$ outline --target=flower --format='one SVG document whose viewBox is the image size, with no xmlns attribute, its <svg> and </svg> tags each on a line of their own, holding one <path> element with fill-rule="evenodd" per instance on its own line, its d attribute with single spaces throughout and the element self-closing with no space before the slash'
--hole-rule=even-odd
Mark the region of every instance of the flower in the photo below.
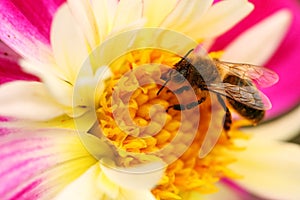
<svg viewBox="0 0 300 200">
<path fill-rule="evenodd" d="M 0 172 L 1 179 L 8 183 L 1 188 L 0 193 L 2 197 L 7 199 L 22 198 L 92 199 L 152 199 L 159 198 L 164 199 L 177 198 L 194 199 L 199 196 L 203 197 L 203 193 L 215 191 L 214 183 L 225 177 L 232 179 L 239 177 L 229 169 L 228 165 L 236 155 L 238 147 L 232 140 L 246 137 L 234 128 L 239 124 L 234 124 L 229 140 L 224 132 L 210 155 L 202 159 L 198 159 L 199 145 L 198 140 L 188 147 L 188 151 L 165 169 L 165 165 L 171 157 L 150 163 L 133 166 L 142 161 L 153 161 L 153 155 L 131 155 L 137 152 L 152 152 L 167 144 L 168 137 L 173 137 L 179 123 L 177 112 L 170 111 L 168 129 L 155 137 L 141 138 L 125 135 L 114 126 L 116 122 L 110 117 L 114 107 L 108 103 L 113 93 L 110 87 L 116 83 L 103 80 L 104 92 L 97 93 L 96 101 L 91 104 L 89 93 L 80 93 L 85 87 L 87 92 L 94 84 L 94 80 L 83 82 L 79 92 L 82 96 L 77 103 L 72 102 L 74 95 L 73 91 L 77 76 L 81 69 L 83 62 L 94 49 L 108 39 L 130 30 L 147 27 L 164 27 L 187 35 L 208 47 L 211 41 L 232 27 L 252 10 L 252 5 L 246 1 L 224 1 L 211 5 L 213 1 L 160 1 L 156 0 L 142 1 L 79 1 L 70 0 L 58 9 L 53 20 L 50 33 L 50 24 L 53 14 L 62 2 L 51 2 L 46 5 L 35 2 L 31 5 L 40 6 L 46 14 L 40 19 L 30 11 L 35 7 L 23 7 L 22 12 L 16 8 L 24 6 L 24 2 L 6 0 L 0 4 L 8 13 L 0 13 L 3 24 L 0 28 L 0 38 L 23 57 L 14 57 L 14 63 L 18 58 L 23 69 L 39 78 L 42 82 L 30 81 L 15 81 L 0 86 L 1 114 L 18 120 L 1 123 L 1 159 L 4 164 Z M 157 97 L 158 86 L 149 86 L 136 91 L 130 113 L 133 117 L 137 115 L 145 117 L 137 119 L 137 123 L 147 123 L 149 106 L 137 109 L 150 101 L 153 96 L 165 107 L 176 101 L 173 96 L 167 93 Z M 149 59 L 170 65 L 179 59 L 160 52 L 133 52 L 126 56 L 127 62 L 112 68 L 111 80 L 122 80 L 118 75 L 123 75 L 130 66 L 133 68 Z M 272 187 L 268 184 L 261 190 L 246 179 L 245 187 L 258 194 L 269 197 L 271 189 L 283 189 L 278 197 L 295 197 L 297 194 L 285 189 L 285 182 L 280 182 Z M 286 11 L 281 11 L 264 23 L 278 32 L 277 37 L 268 44 L 273 52 L 272 45 L 277 45 L 286 31 L 270 25 L 275 17 L 286 28 L 291 15 Z M 110 143 L 101 140 L 85 132 L 93 133 L 97 127 L 91 127 L 95 121 L 85 118 L 95 103 L 99 124 Z M 282 146 L 273 141 L 257 142 L 254 138 L 253 145 L 260 148 L 261 160 L 265 161 L 270 158 L 270 147 L 277 146 L 273 150 L 278 155 Z M 84 133 L 77 134 L 73 118 L 89 122 L 83 126 Z M 208 125 L 206 114 L 195 137 L 204 142 L 201 134 Z M 225 49 L 222 56 L 229 59 L 233 49 L 241 43 L 237 42 Z M 236 162 L 236 171 L 245 170 L 245 175 L 251 172 L 243 162 Z M 288 144 L 285 147 L 293 154 L 299 151 L 299 147 Z M 153 169 L 160 169 L 146 174 L 127 173 L 129 169 L 135 172 Z M 292 171 L 277 173 L 276 168 L 272 175 L 279 175 L 278 180 L 287 180 L 280 175 L 292 173 Z M 249 158 L 257 159 L 257 153 L 249 153 Z M 291 169 L 297 168 L 298 163 L 293 159 L 288 162 L 294 161 Z M 200 108 L 200 112 L 207 111 L 209 104 Z M 89 78 L 90 72 L 88 68 L 82 72 Z M 247 151 L 251 152 L 258 149 L 250 146 Z M 121 86 L 122 92 L 131 88 Z M 273 161 L 277 162 L 283 157 L 276 157 Z M 96 73 L 103 72 L 104 68 L 99 68 Z M 156 125 L 152 124 L 150 131 L 154 130 Z M 261 30 L 263 25 L 258 25 L 257 30 Z M 120 151 L 115 151 L 115 147 L 121 147 Z M 116 48 L 123 47 L 121 42 Z M 299 179 L 295 179 L 295 186 Z M 238 161 L 243 161 L 242 156 Z M 250 37 L 246 33 L 244 37 Z"/>
</svg>

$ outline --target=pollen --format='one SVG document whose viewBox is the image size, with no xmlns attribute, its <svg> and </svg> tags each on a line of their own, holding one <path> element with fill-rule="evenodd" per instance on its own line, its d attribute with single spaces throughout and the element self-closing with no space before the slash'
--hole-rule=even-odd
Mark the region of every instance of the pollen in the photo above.
<svg viewBox="0 0 300 200">
<path fill-rule="evenodd" d="M 180 60 L 179 56 L 163 51 L 150 49 L 134 51 L 122 56 L 112 63 L 110 67 L 113 75 L 105 83 L 106 90 L 101 97 L 97 114 L 99 125 L 104 135 L 115 148 L 123 152 L 119 164 L 125 166 L 131 165 L 148 160 L 147 156 L 161 159 L 168 164 L 164 175 L 152 192 L 157 199 L 165 200 L 174 199 L 182 199 L 181 194 L 192 191 L 196 191 L 202 194 L 213 193 L 217 191 L 216 183 L 224 178 L 236 179 L 241 177 L 231 170 L 229 166 L 235 159 L 229 151 L 241 151 L 234 143 L 235 139 L 244 139 L 245 135 L 238 131 L 235 125 L 228 134 L 222 131 L 211 151 L 202 159 L 199 155 L 208 129 L 213 124 L 212 115 L 212 97 L 208 96 L 206 101 L 199 106 L 186 110 L 167 109 L 171 106 L 182 103 L 182 97 L 185 104 L 190 103 L 193 99 L 187 94 L 195 91 L 185 91 L 181 94 L 175 94 L 172 89 L 164 88 L 161 93 L 157 94 L 165 81 L 161 78 L 169 70 L 165 66 L 171 67 Z M 201 92 L 195 92 L 197 98 L 201 97 Z M 199 121 L 192 120 L 198 116 L 201 116 Z M 220 111 L 221 121 L 224 113 Z M 139 156 L 134 157 L 132 153 Z"/>
</svg>

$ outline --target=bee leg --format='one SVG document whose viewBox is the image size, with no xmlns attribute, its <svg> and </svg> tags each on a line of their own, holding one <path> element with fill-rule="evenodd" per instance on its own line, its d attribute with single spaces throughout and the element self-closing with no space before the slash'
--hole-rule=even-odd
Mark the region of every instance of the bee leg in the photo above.
<svg viewBox="0 0 300 200">
<path fill-rule="evenodd" d="M 224 122 L 223 127 L 226 133 L 227 138 L 231 138 L 230 137 L 227 132 L 229 131 L 232 123 L 231 113 L 227 106 L 226 105 L 224 101 L 221 97 L 220 95 L 217 95 L 219 103 L 220 103 L 226 113 L 224 117 Z"/>
<path fill-rule="evenodd" d="M 166 111 L 167 113 L 169 109 L 173 108 L 175 110 L 188 110 L 193 108 L 197 106 L 206 100 L 205 96 L 204 98 L 203 96 L 201 99 L 195 102 L 191 102 L 191 103 L 185 105 L 181 104 L 176 104 L 168 107 Z"/>
<path fill-rule="evenodd" d="M 232 119 L 230 110 L 227 108 L 226 109 L 226 113 L 225 117 L 224 126 L 223 126 L 225 130 L 225 131 L 229 131 L 232 123 Z"/>
</svg>

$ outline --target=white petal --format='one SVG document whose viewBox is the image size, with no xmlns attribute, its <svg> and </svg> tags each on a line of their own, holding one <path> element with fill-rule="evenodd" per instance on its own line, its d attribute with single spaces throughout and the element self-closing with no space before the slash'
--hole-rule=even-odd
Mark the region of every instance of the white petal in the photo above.
<svg viewBox="0 0 300 200">
<path fill-rule="evenodd" d="M 198 24 L 202 16 L 208 9 L 211 6 L 212 2 L 211 0 L 200 1 L 198 0 L 183 0 L 178 2 L 176 6 L 173 10 L 166 18 L 162 25 L 164 27 L 172 29 L 179 30 L 186 32 L 188 32 L 183 30 L 185 30 L 189 27 L 190 28 L 195 28 L 194 25 Z M 169 7 L 171 6 L 166 6 Z"/>
<path fill-rule="evenodd" d="M 150 190 L 141 189 L 137 188 L 133 189 L 129 189 L 123 188 L 113 182 L 107 177 L 105 173 L 102 172 L 99 177 L 98 182 L 98 189 L 102 191 L 106 194 L 105 195 L 111 199 L 126 200 L 140 200 L 142 196 L 143 198 L 143 200 L 155 200 L 155 198 L 151 192 Z"/>
<path fill-rule="evenodd" d="M 121 190 L 119 195 L 118 200 L 141 200 L 141 196 L 143 200 L 156 200 L 156 199 L 152 193 L 148 190 Z"/>
<path fill-rule="evenodd" d="M 88 57 L 88 49 L 87 42 L 85 38 L 78 25 L 74 21 L 69 9 L 65 3 L 64 5 L 59 8 L 53 20 L 51 31 L 51 43 L 53 48 L 54 56 L 56 60 L 59 67 L 66 78 L 66 80 L 72 84 L 74 83 L 78 72 L 80 69 L 83 63 Z"/>
<path fill-rule="evenodd" d="M 97 24 L 100 41 L 103 41 L 104 39 L 112 29 L 113 20 L 117 9 L 118 1 L 119 0 L 100 0 L 102 1 L 96 0 L 91 0 L 91 3 L 96 22 Z"/>
<path fill-rule="evenodd" d="M 71 130 L 75 130 L 77 128 L 74 123 L 74 119 L 66 115 L 64 115 L 45 121 L 39 121 L 25 120 L 23 119 L 19 120 L 13 119 L 9 121 L 0 122 L 0 127 L 15 128 L 22 129 L 35 127 L 36 128 L 62 128 Z"/>
<path fill-rule="evenodd" d="M 97 188 L 105 194 L 111 199 L 118 199 L 119 193 L 120 195 L 120 190 L 121 188 L 113 182 L 107 177 L 105 175 L 103 172 L 101 172 L 98 177 L 97 184 Z"/>
<path fill-rule="evenodd" d="M 98 68 L 95 74 L 95 80 L 97 83 L 95 98 L 96 102 L 100 102 L 101 94 L 103 94 L 103 92 L 105 88 L 104 81 L 108 78 L 112 76 L 112 73 L 108 67 L 105 66 Z"/>
<path fill-rule="evenodd" d="M 101 171 L 100 165 L 97 163 L 91 167 L 82 175 L 77 179 L 67 186 L 55 199 L 58 200 L 72 199 L 76 200 L 89 199 L 107 199 L 130 200 L 139 200 L 143 197 L 143 200 L 156 200 L 149 190 L 141 190 L 137 189 L 131 190 L 125 189 L 118 186 L 111 182 L 110 180 L 103 176 L 104 175 Z M 104 187 L 98 187 L 100 183 L 106 186 Z"/>
<path fill-rule="evenodd" d="M 58 72 L 61 70 L 55 67 L 57 66 L 51 64 L 37 63 L 33 63 L 32 61 L 26 60 L 21 60 L 20 63 L 24 71 L 28 72 L 37 76 L 44 82 L 47 88 L 51 94 L 57 101 L 58 102 L 66 106 L 71 107 L 72 105 L 73 86 L 67 81 L 65 80 L 67 79 L 62 72 Z"/>
<path fill-rule="evenodd" d="M 64 200 L 68 199 L 77 200 L 81 200 L 85 199 L 92 200 L 96 200 L 103 199 L 101 198 L 103 194 L 97 187 L 97 180 L 101 170 L 98 164 L 96 164 L 91 167 L 82 175 L 77 179 L 67 186 L 55 199 L 56 200 Z"/>
<path fill-rule="evenodd" d="M 153 27 L 155 27 L 160 26 L 163 21 L 169 13 L 173 10 L 176 5 L 178 1 L 176 0 L 163 0 L 165 1 L 157 0 L 144 0 L 143 3 L 144 4 L 143 15 L 144 16 L 147 18 L 147 22 L 146 26 Z"/>
<path fill-rule="evenodd" d="M 87 131 L 92 127 L 97 120 L 96 112 L 95 112 L 97 104 L 100 102 L 101 94 L 103 94 L 104 86 L 104 80 L 109 77 L 111 73 L 108 67 L 99 67 L 94 75 L 93 75 L 91 66 L 85 66 L 78 76 L 73 92 L 73 99 L 72 97 L 74 107 L 70 110 L 69 115 L 77 118 L 74 119 L 77 129 L 80 130 Z"/>
<path fill-rule="evenodd" d="M 5 84 L 0 86 L 0 114 L 5 116 L 14 117 L 18 119 L 43 120 L 47 120 L 58 116 L 63 114 L 64 110 L 62 106 L 56 103 L 56 102 L 49 94 L 47 90 L 43 84 L 39 82 L 16 81 Z"/>
<path fill-rule="evenodd" d="M 243 132 L 253 134 L 255 139 L 256 138 L 263 138 L 273 140 L 289 140 L 293 138 L 297 135 L 299 134 L 300 126 L 299 120 L 300 116 L 300 106 L 299 106 L 289 113 L 286 114 L 279 118 L 270 121 L 259 125 L 260 126 L 245 128 L 244 127 Z"/>
<path fill-rule="evenodd" d="M 231 167 L 234 171 L 244 176 L 244 178 L 236 182 L 251 192 L 265 198 L 277 200 L 286 199 L 293 200 L 300 199 L 300 193 L 299 189 L 300 181 L 300 146 L 295 144 L 290 144 L 277 141 L 263 140 L 257 140 L 253 139 L 245 151 L 243 151 L 238 155 L 237 160 Z"/>
<path fill-rule="evenodd" d="M 21 64 L 24 70 L 39 77 L 43 82 L 49 93 L 58 103 L 64 105 L 63 109 L 65 114 L 67 114 L 72 117 L 78 117 L 82 115 L 90 109 L 91 102 L 87 102 L 86 99 L 90 99 L 91 96 L 85 93 L 81 93 L 81 97 L 80 98 L 86 101 L 74 101 L 74 85 L 67 81 L 65 79 L 57 70 L 54 65 L 48 64 L 34 63 L 27 60 L 21 60 Z M 85 69 L 80 71 L 83 75 L 87 75 L 86 68 L 82 68 Z M 90 71 L 90 76 L 88 76 L 93 78 Z M 43 65 L 43 68 L 40 66 Z"/>
<path fill-rule="evenodd" d="M 109 167 L 102 164 L 101 163 L 101 168 L 105 174 L 110 180 L 124 188 L 132 190 L 149 190 L 155 186 L 161 178 L 164 172 L 165 166 L 165 164 L 161 162 L 154 162 L 152 163 L 147 164 L 143 165 L 140 165 L 136 167 L 127 168 Z"/>
<path fill-rule="evenodd" d="M 142 15 L 143 7 L 142 1 L 138 0 L 121 0 L 123 1 L 119 1 L 115 17 L 114 18 L 113 26 L 112 29 L 113 31 L 120 30 L 131 24 L 135 24 L 138 21 L 142 19 Z"/>
<path fill-rule="evenodd" d="M 92 66 L 90 65 L 85 65 L 80 72 L 78 76 L 76 81 L 76 85 L 74 85 L 74 95 L 73 104 L 77 106 L 86 106 L 93 107 L 94 105 L 100 97 L 99 97 L 102 93 L 104 89 L 104 80 L 111 76 L 111 72 L 109 68 L 105 66 L 99 67 L 98 68 L 94 76 L 92 70 Z M 97 95 L 97 100 L 95 99 L 96 97 Z"/>
<path fill-rule="evenodd" d="M 89 43 L 92 48 L 95 48 L 98 43 L 99 45 L 99 36 L 98 32 L 97 25 L 92 8 L 90 3 L 89 0 L 68 0 L 67 2 L 71 12 L 83 31 Z"/>
<path fill-rule="evenodd" d="M 197 26 L 191 27 L 188 31 L 192 32 L 190 34 L 194 37 L 202 39 L 205 38 L 213 38 L 222 34 L 227 31 L 249 14 L 253 9 L 253 5 L 249 2 L 245 0 L 228 0 L 226 1 L 221 1 L 213 5 L 202 18 L 198 21 Z"/>
<path fill-rule="evenodd" d="M 264 65 L 273 54 L 281 42 L 285 35 L 288 29 L 291 22 L 291 13 L 287 10 L 281 10 L 270 16 L 243 33 L 230 44 L 225 48 L 225 52 L 221 59 L 228 60 L 236 62 L 241 62 L 250 63 L 258 65 Z"/>
</svg>

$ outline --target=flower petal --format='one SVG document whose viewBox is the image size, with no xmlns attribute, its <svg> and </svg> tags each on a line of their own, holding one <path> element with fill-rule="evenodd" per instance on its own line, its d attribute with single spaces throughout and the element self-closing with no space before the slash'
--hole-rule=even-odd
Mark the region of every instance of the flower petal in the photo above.
<svg viewBox="0 0 300 200">
<path fill-rule="evenodd" d="M 22 57 L 15 52 L 2 41 L 0 39 L 0 52 L 1 50 L 0 59 L 3 60 L 1 59 L 5 60 L 4 59 L 12 62 L 16 62 Z"/>
<path fill-rule="evenodd" d="M 28 60 L 22 59 L 20 62 L 21 67 L 22 65 L 23 70 L 31 74 L 33 74 L 41 79 L 49 91 L 52 96 L 60 103 L 68 107 L 72 107 L 73 87 L 73 86 L 62 73 L 63 72 L 59 73 L 60 69 L 57 68 L 58 66 L 51 64 L 47 64 L 35 63 Z"/>
<path fill-rule="evenodd" d="M 242 199 L 242 195 L 241 195 L 235 191 L 231 188 L 223 184 L 218 184 L 217 186 L 219 190 L 215 193 L 209 194 L 202 194 L 196 191 L 186 192 L 182 194 L 181 195 L 183 200 L 216 200 L 225 199 L 236 200 L 240 200 Z M 243 197 L 244 200 L 247 200 L 245 199 L 247 198 Z"/>
<path fill-rule="evenodd" d="M 263 140 L 264 139 L 257 140 L 253 139 L 250 142 L 246 150 L 237 155 L 237 161 L 231 167 L 235 172 L 242 174 L 244 178 L 236 182 L 249 191 L 264 198 L 271 199 L 299 199 L 300 197 L 299 187 L 300 183 L 300 146 L 295 144 L 290 144 L 277 141 Z"/>
<path fill-rule="evenodd" d="M 155 27 L 160 26 L 163 21 L 170 13 L 174 8 L 178 2 L 177 0 L 163 0 L 165 1 L 157 0 L 144 0 L 143 3 L 144 4 L 143 11 L 143 17 L 144 15 L 147 19 L 147 21 L 146 26 L 151 27 Z"/>
<path fill-rule="evenodd" d="M 54 56 L 57 62 L 58 67 L 60 68 L 65 78 L 65 80 L 72 84 L 75 82 L 78 73 L 83 63 L 88 57 L 88 48 L 86 39 L 81 31 L 79 26 L 75 23 L 72 15 L 71 14 L 69 9 L 65 3 L 58 10 L 53 20 L 51 31 L 51 43 L 53 48 Z"/>
<path fill-rule="evenodd" d="M 35 127 L 36 128 L 59 128 L 70 129 L 74 130 L 77 128 L 74 122 L 74 119 L 66 115 L 62 115 L 62 116 L 57 117 L 50 120 L 44 121 L 21 120 L 20 120 L 12 118 L 5 119 L 0 118 L 0 127 L 12 128 L 17 129 L 22 129 Z"/>
<path fill-rule="evenodd" d="M 238 195 L 240 194 L 238 193 L 231 188 L 227 186 L 222 184 L 218 184 L 218 186 L 217 186 L 219 190 L 215 193 L 206 195 L 203 195 L 204 198 L 202 199 L 209 200 L 218 200 L 223 199 L 238 200 L 242 200 L 240 199 L 246 200 L 246 198 L 244 196 L 242 199 L 242 195 Z M 192 197 L 191 200 L 196 199 Z"/>
<path fill-rule="evenodd" d="M 68 8 L 69 6 L 70 11 L 74 17 L 74 18 L 78 23 L 83 31 L 83 32 L 89 43 L 89 44 L 92 48 L 92 49 L 96 47 L 97 44 L 99 44 L 99 36 L 96 22 L 92 8 L 90 3 L 89 0 L 67 0 Z"/>
<path fill-rule="evenodd" d="M 29 74 L 22 72 L 20 67 L 18 63 L 19 58 L 21 57 L 17 54 L 0 40 L 0 84 L 16 80 L 28 80 L 35 81 L 39 80 L 35 77 Z"/>
<path fill-rule="evenodd" d="M 20 119 L 41 120 L 45 120 L 53 118 L 63 114 L 64 113 L 63 108 L 52 99 L 49 95 L 45 87 L 42 83 L 38 82 L 15 81 L 0 86 L 0 114 L 4 116 L 13 117 Z"/>
<path fill-rule="evenodd" d="M 138 0 L 121 0 L 123 1 L 119 1 L 118 5 L 114 19 L 112 29 L 112 31 L 120 30 L 131 24 L 133 24 L 140 20 L 141 20 L 142 16 L 143 6 L 142 1 Z"/>
<path fill-rule="evenodd" d="M 0 38 L 22 56 L 36 60 L 48 60 L 52 58 L 49 43 L 49 34 L 50 26 L 52 19 L 54 13 L 57 8 L 62 2 L 62 0 L 58 0 L 42 1 L 37 2 L 33 0 L 26 1 L 26 2 L 18 0 L 10 1 L 12 0 L 3 0 L 0 4 L 0 10 L 5 11 L 0 13 Z"/>
<path fill-rule="evenodd" d="M 227 31 L 231 28 L 250 13 L 254 9 L 253 5 L 249 2 L 245 0 L 230 0 L 226 1 L 221 1 L 216 3 L 211 7 L 209 9 L 198 22 L 196 26 L 192 27 L 186 31 L 191 31 L 190 35 L 198 39 L 209 38 L 213 38 L 222 34 Z"/>
<path fill-rule="evenodd" d="M 24 130 L 10 128 L 6 130 L 4 135 L 1 127 L 0 132 L 0 142 L 1 158 L 0 177 L 1 181 L 0 192 L 1 199 L 7 200 L 10 199 L 52 199 L 60 190 L 79 176 L 89 167 L 95 163 L 95 159 L 89 154 L 81 143 L 76 132 L 68 130 L 62 129 L 34 130 Z"/>
<path fill-rule="evenodd" d="M 101 171 L 101 170 L 98 164 L 96 164 L 91 167 L 83 174 L 78 178 L 66 187 L 59 195 L 55 197 L 55 200 L 67 200 L 65 199 L 80 200 L 84 199 L 95 200 L 102 199 L 103 193 L 97 187 L 98 176 L 100 175 Z"/>
<path fill-rule="evenodd" d="M 164 27 L 180 31 L 183 31 L 184 33 L 188 33 L 189 28 L 195 29 L 194 25 L 199 23 L 199 19 L 201 19 L 202 15 L 208 10 L 212 3 L 212 0 L 198 1 L 200 0 L 181 0 L 183 1 L 178 1 L 176 6 L 173 10 L 166 18 L 162 24 L 161 26 Z M 156 5 L 160 7 L 162 6 L 160 5 Z M 191 23 L 191 22 L 195 22 L 196 23 Z M 171 6 L 167 6 L 165 7 L 169 7 Z"/>
<path fill-rule="evenodd" d="M 152 163 L 146 164 L 135 167 L 128 168 L 110 167 L 101 164 L 101 168 L 107 177 L 112 181 L 122 187 L 131 190 L 149 190 L 153 188 L 163 176 L 165 164 L 161 162 L 154 162 Z"/>
<path fill-rule="evenodd" d="M 74 181 L 63 190 L 55 199 L 56 200 L 74 199 L 75 200 L 89 199 L 93 200 L 104 199 L 132 200 L 140 200 L 142 196 L 143 200 L 155 200 L 155 198 L 149 190 L 136 190 L 138 189 L 132 190 L 124 189 L 113 183 L 106 177 L 101 170 L 99 163 L 98 163 L 89 168 L 84 174 Z M 98 187 L 100 185 L 98 184 L 105 185 L 106 188 Z"/>
<path fill-rule="evenodd" d="M 103 41 L 104 39 L 108 34 L 111 31 L 113 22 L 114 16 L 116 12 L 118 3 L 118 0 L 100 0 L 102 1 L 96 0 L 91 0 L 91 3 L 96 22 L 97 24 L 100 41 Z"/>
<path fill-rule="evenodd" d="M 118 200 L 140 200 L 142 196 L 143 198 L 143 200 L 156 200 L 156 199 L 152 193 L 148 190 L 129 190 L 125 189 L 127 190 L 121 190 L 120 194 L 118 198 Z"/>
<path fill-rule="evenodd" d="M 299 120 L 300 116 L 300 106 L 298 106 L 298 107 L 286 114 L 280 117 L 259 125 L 260 126 L 245 128 L 244 127 L 243 132 L 253 134 L 255 138 L 260 138 L 274 140 L 279 140 L 284 141 L 289 140 L 295 137 L 299 134 L 300 126 Z"/>
<path fill-rule="evenodd" d="M 47 39 L 49 44 L 50 34 L 50 29 L 53 16 L 57 9 L 64 1 L 65 0 L 41 0 L 37 2 L 37 1 L 33 0 L 29 0 L 25 2 L 21 0 L 10 0 L 11 3 L 17 8 L 19 12 L 23 14 L 26 19 L 33 25 L 34 25 L 36 30 L 46 39 Z M 9 14 L 14 15 L 14 12 Z"/>
<path fill-rule="evenodd" d="M 238 62 L 249 63 L 259 65 L 263 65 L 267 62 L 277 49 L 282 40 L 286 34 L 290 24 L 291 20 L 291 13 L 287 10 L 281 10 L 270 16 L 243 33 L 238 37 L 230 44 L 226 47 L 222 56 L 222 60 L 229 60 L 232 62 Z"/>
</svg>

